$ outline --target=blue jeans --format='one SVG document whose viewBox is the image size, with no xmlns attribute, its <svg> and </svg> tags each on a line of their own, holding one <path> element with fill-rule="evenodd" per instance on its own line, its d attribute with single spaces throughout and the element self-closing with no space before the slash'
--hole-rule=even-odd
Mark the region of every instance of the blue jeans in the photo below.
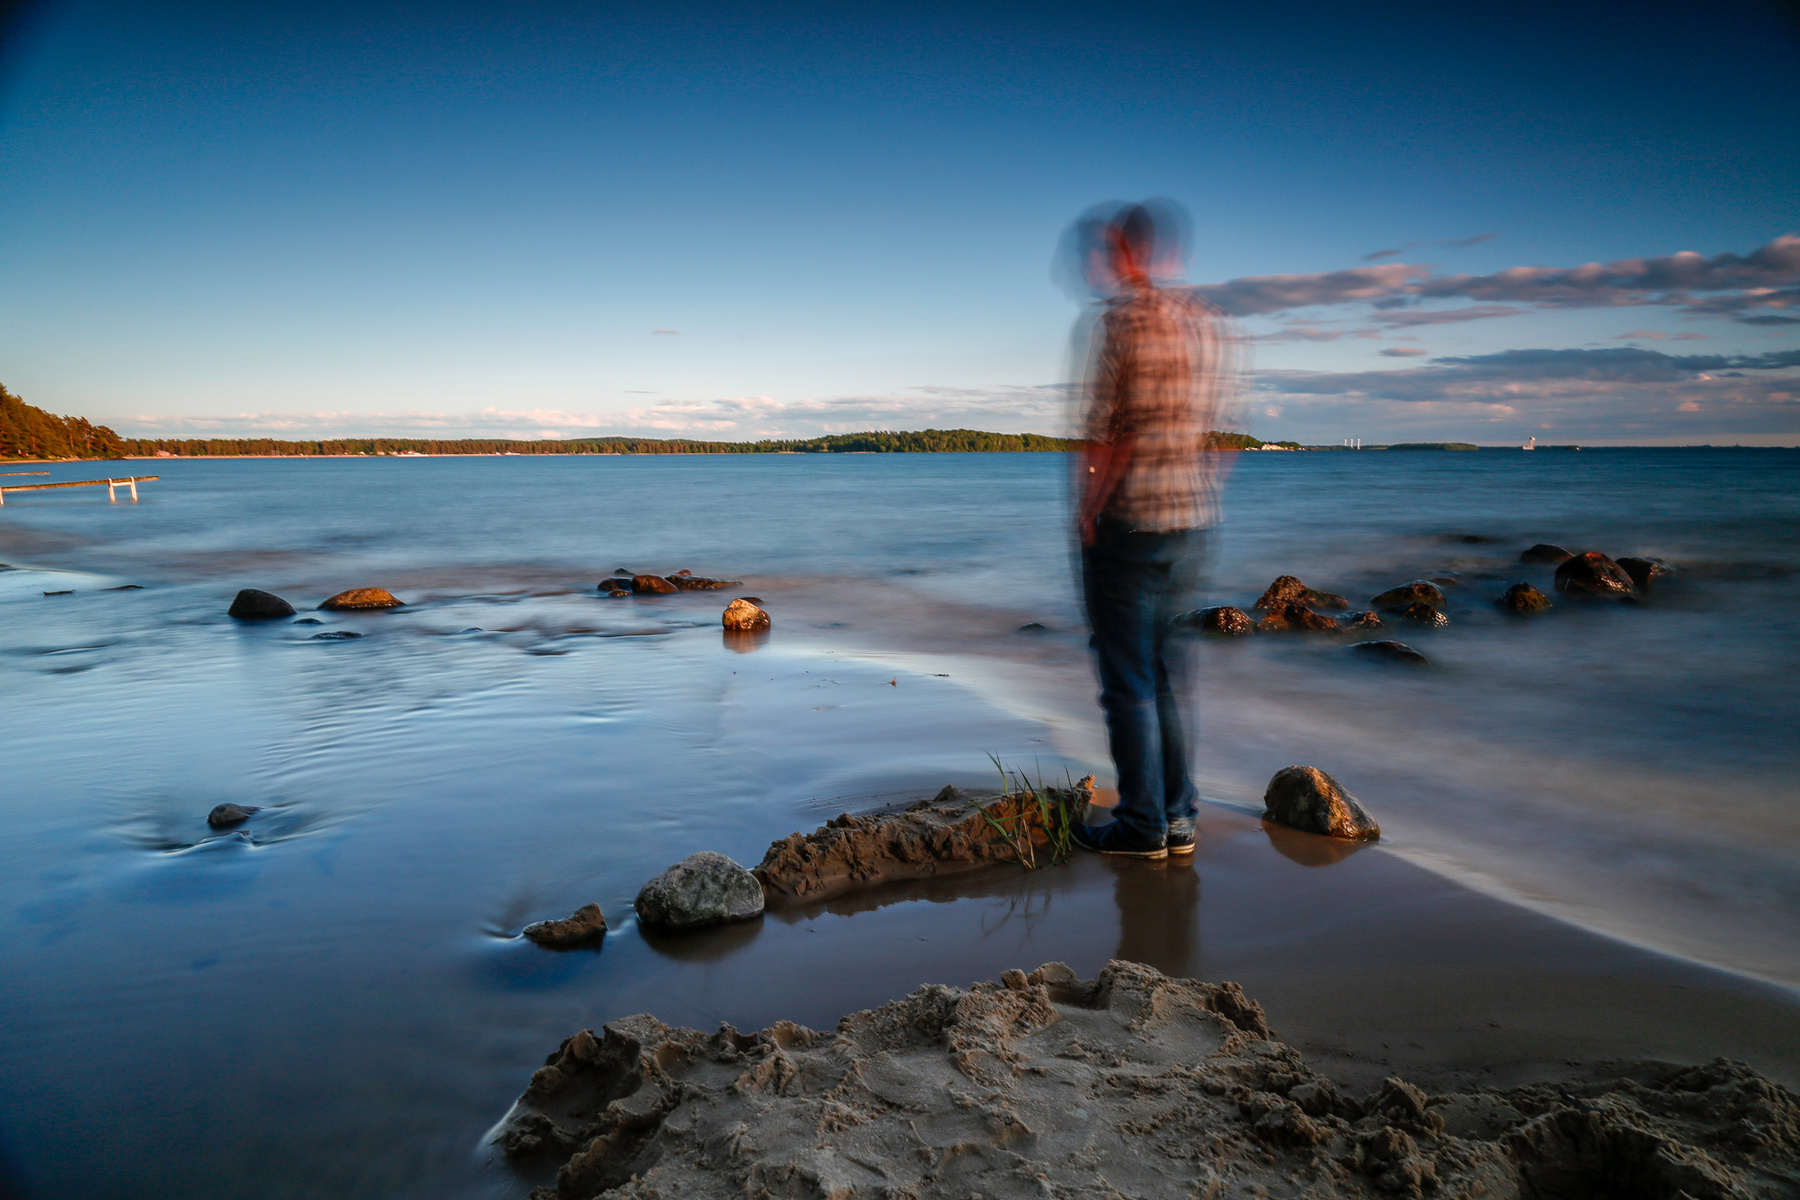
<svg viewBox="0 0 1800 1200">
<path fill-rule="evenodd" d="M 1208 530 L 1198 529 L 1158 532 L 1135 531 L 1105 516 L 1098 523 L 1094 543 L 1082 549 L 1083 591 L 1101 681 L 1101 701 L 1118 778 L 1119 801 L 1114 816 L 1130 833 L 1154 840 L 1193 832 L 1198 796 L 1189 773 L 1192 706 L 1190 657 L 1192 634 L 1176 625 L 1174 618 L 1193 609 L 1198 601 L 1205 564 Z"/>
</svg>

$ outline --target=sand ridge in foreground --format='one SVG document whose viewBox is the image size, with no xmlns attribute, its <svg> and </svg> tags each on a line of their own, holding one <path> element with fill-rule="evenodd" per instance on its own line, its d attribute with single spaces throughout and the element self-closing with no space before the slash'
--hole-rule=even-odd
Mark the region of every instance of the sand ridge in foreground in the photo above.
<svg viewBox="0 0 1800 1200">
<path fill-rule="evenodd" d="M 1700 1068 L 1631 1063 L 1608 1080 L 1431 1096 L 1396 1078 L 1362 1101 L 1343 1094 L 1270 1031 L 1260 1007 L 1235 985 L 1170 978 L 1144 965 L 1114 960 L 1089 982 L 1058 962 L 965 990 L 930 984 L 899 1001 L 844 1017 L 833 1034 L 782 1022 L 753 1035 L 676 1029 L 641 1014 L 566 1039 L 490 1137 L 512 1159 L 560 1162 L 556 1186 L 533 1191 L 534 1200 L 676 1197 L 820 1197 L 832 1200 L 1009 1200 L 1014 1197 L 1420 1196 L 1518 1198 L 1599 1195 L 1711 1198 L 1792 1196 L 1800 1186 L 1800 1096 L 1726 1059 Z"/>
</svg>

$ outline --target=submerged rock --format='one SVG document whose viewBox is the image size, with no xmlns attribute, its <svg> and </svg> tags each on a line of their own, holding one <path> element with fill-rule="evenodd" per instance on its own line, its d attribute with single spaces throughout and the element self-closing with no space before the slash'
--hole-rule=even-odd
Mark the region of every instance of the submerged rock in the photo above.
<svg viewBox="0 0 1800 1200">
<path fill-rule="evenodd" d="M 340 611 L 382 609 L 403 606 L 402 602 L 385 589 L 376 587 L 366 587 L 349 589 L 332 596 L 318 606 L 322 610 Z"/>
<path fill-rule="evenodd" d="M 1353 612 L 1336 618 L 1339 627 L 1347 632 L 1376 632 L 1385 630 L 1386 626 L 1379 614 L 1373 611 Z"/>
<path fill-rule="evenodd" d="M 1635 597 L 1636 589 L 1631 577 L 1620 565 L 1600 552 L 1590 551 L 1570 558 L 1557 567 L 1554 578 L 1557 590 L 1571 594 L 1613 598 Z"/>
<path fill-rule="evenodd" d="M 664 577 L 652 575 L 637 575 L 632 578 L 632 590 L 638 594 L 673 594 L 681 589 Z"/>
<path fill-rule="evenodd" d="M 601 939 L 607 931 L 607 924 L 599 904 L 591 903 L 577 909 L 569 918 L 537 922 L 524 928 L 521 935 L 540 945 L 556 948 L 585 944 Z"/>
<path fill-rule="evenodd" d="M 1370 602 L 1373 608 L 1383 611 L 1399 610 L 1416 603 L 1424 603 L 1441 610 L 1445 603 L 1444 595 L 1437 585 L 1427 580 L 1420 579 L 1389 589 L 1373 597 Z"/>
<path fill-rule="evenodd" d="M 768 613 L 746 598 L 739 598 L 732 601 L 722 613 L 722 625 L 726 630 L 749 631 L 768 630 L 771 626 L 771 620 Z"/>
<path fill-rule="evenodd" d="M 1617 560 L 1617 565 L 1626 572 L 1638 590 L 1648 590 L 1654 582 L 1673 574 L 1669 567 L 1659 560 L 1639 557 L 1624 557 Z"/>
<path fill-rule="evenodd" d="M 667 577 L 667 581 L 674 585 L 678 590 L 689 591 L 717 590 L 732 587 L 743 586 L 743 581 L 693 576 L 690 572 L 683 571 Z"/>
<path fill-rule="evenodd" d="M 1250 616 L 1241 609 L 1231 606 L 1219 606 L 1193 611 L 1178 619 L 1180 623 L 1203 633 L 1226 636 L 1244 636 L 1255 632 L 1256 624 Z"/>
<path fill-rule="evenodd" d="M 1280 602 L 1269 610 L 1263 619 L 1254 626 L 1259 633 L 1286 632 L 1321 632 L 1338 633 L 1342 630 L 1333 619 L 1314 612 L 1303 604 L 1292 602 Z"/>
<path fill-rule="evenodd" d="M 1558 564 L 1574 556 L 1572 552 L 1560 546 L 1552 544 L 1540 543 L 1530 547 L 1519 555 L 1519 561 L 1524 563 L 1553 565 Z"/>
<path fill-rule="evenodd" d="M 311 640 L 339 641 L 357 639 L 365 636 L 359 632 L 342 630 L 333 630 L 312 635 Z"/>
<path fill-rule="evenodd" d="M 615 595 L 622 594 L 629 594 L 633 586 L 633 580 L 629 577 L 616 577 L 600 581 L 597 586 L 597 590 Z"/>
<path fill-rule="evenodd" d="M 764 895 L 761 883 L 750 872 L 724 855 L 704 850 L 680 861 L 646 883 L 637 895 L 634 907 L 641 922 L 652 927 L 683 930 L 755 918 L 764 911 Z"/>
<path fill-rule="evenodd" d="M 1394 640 L 1363 641 L 1349 646 L 1348 650 L 1364 657 L 1373 658 L 1416 665 L 1430 665 L 1426 656 L 1402 642 Z"/>
<path fill-rule="evenodd" d="M 324 624 L 320 619 L 312 617 L 304 617 L 296 620 L 291 624 L 296 625 L 312 625 L 314 626 Z"/>
<path fill-rule="evenodd" d="M 1507 613 L 1520 616 L 1533 615 L 1546 611 L 1553 607 L 1551 601 L 1543 593 L 1528 582 L 1519 582 L 1510 586 L 1504 594 L 1496 599 L 1495 603 Z"/>
<path fill-rule="evenodd" d="M 255 813 L 262 810 L 258 806 L 244 806 L 233 803 L 224 803 L 214 807 L 207 816 L 207 823 L 214 828 L 223 828 L 242 823 Z"/>
<path fill-rule="evenodd" d="M 1349 607 L 1348 602 L 1341 596 L 1307 587 L 1299 578 L 1289 575 L 1283 575 L 1274 580 L 1251 608 L 1258 610 L 1270 610 L 1283 603 L 1295 603 L 1330 609 L 1343 609 Z"/>
<path fill-rule="evenodd" d="M 1392 610 L 1387 614 L 1391 617 L 1420 628 L 1445 628 L 1451 623 L 1449 618 L 1436 607 L 1426 601 L 1416 601 L 1403 607 Z"/>
<path fill-rule="evenodd" d="M 1039 622 L 1029 622 L 1017 628 L 1016 632 L 1028 634 L 1040 634 L 1049 632 L 1049 628 L 1045 625 Z"/>
<path fill-rule="evenodd" d="M 1374 840 L 1379 838 L 1379 827 L 1358 801 L 1327 773 L 1309 766 L 1293 765 L 1282 769 L 1273 776 L 1265 792 L 1263 819 L 1303 831 L 1356 840 Z"/>
<path fill-rule="evenodd" d="M 281 618 L 295 615 L 295 608 L 282 597 L 259 589 L 243 589 L 238 592 L 228 610 L 228 616 L 241 620 L 260 620 Z"/>
</svg>

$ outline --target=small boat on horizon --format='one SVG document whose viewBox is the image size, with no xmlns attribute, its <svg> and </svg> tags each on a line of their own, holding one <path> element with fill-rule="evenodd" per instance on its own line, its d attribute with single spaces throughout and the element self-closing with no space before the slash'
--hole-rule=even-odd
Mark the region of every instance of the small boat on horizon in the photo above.
<svg viewBox="0 0 1800 1200">
<path fill-rule="evenodd" d="M 1531 451 L 1536 449 L 1535 441 L 1536 443 L 1535 435 L 1529 438 L 1528 443 L 1521 447 L 1522 450 Z"/>
</svg>

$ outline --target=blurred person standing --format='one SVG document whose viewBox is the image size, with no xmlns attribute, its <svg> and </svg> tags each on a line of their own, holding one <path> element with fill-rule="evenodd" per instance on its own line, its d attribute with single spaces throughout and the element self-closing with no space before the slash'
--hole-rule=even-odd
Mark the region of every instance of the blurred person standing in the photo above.
<svg viewBox="0 0 1800 1200">
<path fill-rule="evenodd" d="M 1168 201 L 1125 206 L 1105 218 L 1091 214 L 1072 231 L 1088 287 L 1109 299 L 1091 335 L 1081 417 L 1084 447 L 1078 459 L 1075 498 L 1082 585 L 1120 797 L 1112 821 L 1100 826 L 1076 825 L 1073 840 L 1088 851 L 1142 858 L 1192 853 L 1198 796 L 1189 772 L 1194 735 L 1189 633 L 1176 620 L 1199 602 L 1211 531 L 1219 523 L 1224 454 L 1207 443 L 1207 434 L 1229 422 L 1236 407 L 1239 341 L 1225 316 L 1191 290 L 1172 284 L 1182 262 L 1184 215 Z"/>
</svg>

